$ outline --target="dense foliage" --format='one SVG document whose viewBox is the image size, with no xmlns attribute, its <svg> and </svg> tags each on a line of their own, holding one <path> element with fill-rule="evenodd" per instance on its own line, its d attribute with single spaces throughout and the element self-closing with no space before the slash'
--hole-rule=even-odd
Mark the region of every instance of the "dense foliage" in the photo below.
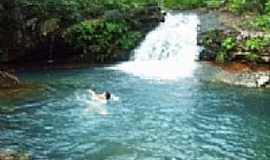
<svg viewBox="0 0 270 160">
<path fill-rule="evenodd" d="M 47 16 L 51 17 L 54 16 L 72 20 L 79 20 L 90 17 L 95 17 L 101 15 L 106 11 L 115 9 L 120 10 L 123 12 L 127 12 L 131 10 L 132 9 L 137 9 L 142 8 L 148 5 L 156 5 L 156 2 L 153 0 L 101 0 L 45 0 L 47 1 L 39 0 L 16 0 L 15 3 L 21 7 L 32 10 L 34 14 L 45 17 Z"/>
<path fill-rule="evenodd" d="M 248 11 L 256 11 L 262 13 L 267 10 L 269 10 L 269 4 L 270 4 L 268 0 L 164 0 L 164 3 L 165 7 L 175 9 L 191 9 L 201 7 L 215 8 L 224 7 L 228 9 L 230 11 L 237 13 L 242 13 Z"/>
<path fill-rule="evenodd" d="M 87 20 L 89 21 L 84 21 L 78 24 L 76 24 L 67 29 L 64 37 L 68 43 L 75 47 L 76 51 L 80 53 L 84 53 L 83 56 L 87 56 L 91 59 L 95 57 L 97 62 L 103 62 L 108 59 L 112 59 L 115 55 L 120 53 L 114 50 L 124 49 L 123 50 L 127 49 L 134 48 L 139 41 L 142 36 L 140 32 L 130 31 L 129 25 L 124 21 L 115 21 L 93 20 Z"/>
<path fill-rule="evenodd" d="M 33 59 L 37 58 L 42 59 L 47 58 L 51 59 L 56 56 L 61 57 L 67 50 L 67 54 L 73 53 L 85 61 L 89 61 L 102 62 L 107 61 L 116 56 L 114 52 L 121 50 L 129 50 L 134 48 L 144 33 L 140 27 L 141 19 L 153 16 L 147 8 L 154 6 L 158 6 L 157 0 L 1 0 L 0 3 L 0 62 L 15 60 L 27 56 Z M 9 37 L 10 41 L 4 41 L 5 37 Z M 160 12 L 160 10 L 154 10 L 154 12 Z"/>
<path fill-rule="evenodd" d="M 220 0 L 164 0 L 164 6 L 168 8 L 175 9 L 191 9 L 195 8 L 202 7 L 217 8 L 223 5 L 224 3 L 224 1 Z"/>
</svg>

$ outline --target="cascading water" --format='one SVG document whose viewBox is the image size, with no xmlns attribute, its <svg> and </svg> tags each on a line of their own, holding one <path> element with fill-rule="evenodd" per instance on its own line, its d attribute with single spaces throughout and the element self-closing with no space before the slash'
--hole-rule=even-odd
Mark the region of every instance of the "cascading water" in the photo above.
<svg viewBox="0 0 270 160">
<path fill-rule="evenodd" d="M 197 28 L 200 22 L 198 16 L 194 14 L 168 14 L 166 17 L 165 22 L 160 24 L 156 29 L 148 34 L 145 39 L 138 48 L 134 50 L 134 55 L 129 62 L 123 63 L 112 68 L 114 69 L 121 70 L 128 73 L 144 78 L 157 79 L 173 79 L 184 78 L 192 76 L 192 73 L 196 66 L 195 60 L 199 50 L 199 48 L 197 45 Z"/>
</svg>

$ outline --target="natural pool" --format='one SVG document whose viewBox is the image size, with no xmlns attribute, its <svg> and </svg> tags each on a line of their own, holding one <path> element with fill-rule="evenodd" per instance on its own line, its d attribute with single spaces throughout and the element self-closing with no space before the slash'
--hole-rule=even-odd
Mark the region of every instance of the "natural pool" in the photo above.
<svg viewBox="0 0 270 160">
<path fill-rule="evenodd" d="M 84 159 L 95 160 L 220 160 L 228 159 L 233 160 L 247 159 L 266 160 L 270 159 L 270 91 L 262 89 L 254 89 L 232 86 L 213 81 L 213 73 L 217 71 L 213 66 L 195 61 L 190 74 L 178 74 L 182 69 L 172 71 L 169 79 L 164 78 L 164 72 L 161 68 L 168 66 L 173 61 L 157 62 L 153 59 L 149 66 L 140 61 L 130 62 L 118 65 L 72 70 L 61 70 L 20 73 L 19 77 L 28 82 L 41 84 L 46 88 L 32 96 L 12 101 L 0 100 L 0 148 L 26 151 L 30 153 L 34 159 L 65 159 L 80 160 Z M 109 90 L 118 100 L 111 101 L 105 106 L 91 100 L 88 90 L 94 88 L 100 91 Z M 138 68 L 134 69 L 132 64 L 136 64 Z M 154 72 L 156 68 L 163 72 Z M 130 67 L 127 72 L 124 67 Z M 173 23 L 168 23 L 173 26 L 177 25 Z M 185 52 L 190 48 L 184 48 Z M 144 67 L 150 69 L 145 71 Z M 12 110 L 4 111 L 8 108 Z"/>
<path fill-rule="evenodd" d="M 32 153 L 34 159 L 92 159 L 96 160 L 109 159 L 212 159 L 270 159 L 270 106 L 269 91 L 234 87 L 193 78 L 182 79 L 177 81 L 159 81 L 142 79 L 117 71 L 106 70 L 102 68 L 66 71 L 58 71 L 38 73 L 23 73 L 24 79 L 35 82 L 41 82 L 49 86 L 47 91 L 28 100 L 24 100 L 4 105 L 16 108 L 13 113 L 0 114 L 0 144 L 1 148 L 23 149 Z M 94 87 L 100 90 L 110 90 L 115 96 L 120 97 L 119 101 L 113 101 L 105 106 L 97 106 L 93 104 L 87 90 Z M 104 116 L 104 110 L 108 113 Z"/>
</svg>

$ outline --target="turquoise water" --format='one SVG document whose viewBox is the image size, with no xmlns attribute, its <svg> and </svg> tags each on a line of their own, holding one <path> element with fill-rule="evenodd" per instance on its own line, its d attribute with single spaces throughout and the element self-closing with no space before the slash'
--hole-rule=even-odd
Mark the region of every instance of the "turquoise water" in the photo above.
<svg viewBox="0 0 270 160">
<path fill-rule="evenodd" d="M 208 68 L 201 67 L 197 69 L 192 78 L 184 78 L 172 81 L 144 79 L 119 71 L 101 68 L 20 73 L 20 77 L 29 82 L 38 83 L 46 86 L 46 90 L 33 96 L 8 103 L 0 102 L 1 106 L 6 105 L 14 108 L 13 112 L 0 112 L 0 148 L 7 149 L 22 150 L 30 152 L 34 159 L 65 159 L 114 160 L 142 160 L 190 160 L 249 159 L 266 160 L 270 159 L 270 92 L 265 90 L 242 88 L 209 81 L 205 71 L 209 72 Z M 109 90 L 120 100 L 111 101 L 106 105 L 101 105 L 91 100 L 88 90 L 95 88 L 100 91 Z"/>
</svg>

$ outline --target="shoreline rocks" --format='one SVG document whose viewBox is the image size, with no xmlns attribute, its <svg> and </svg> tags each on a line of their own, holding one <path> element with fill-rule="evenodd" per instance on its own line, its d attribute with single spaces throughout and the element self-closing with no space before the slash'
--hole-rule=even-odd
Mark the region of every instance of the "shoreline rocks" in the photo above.
<svg viewBox="0 0 270 160">
<path fill-rule="evenodd" d="M 259 76 L 261 75 L 257 76 L 256 81 L 256 86 L 259 87 L 270 87 L 269 83 L 270 85 L 270 74 L 268 75 L 263 75 Z"/>
<path fill-rule="evenodd" d="M 250 88 L 270 88 L 270 71 L 249 71 L 234 73 L 226 71 L 222 70 L 224 71 L 222 71 L 216 75 L 216 80 L 221 81 L 221 82 L 233 85 L 249 87 Z"/>
<path fill-rule="evenodd" d="M 213 62 L 214 65 L 221 66 L 221 71 L 216 75 L 217 80 L 228 84 L 244 86 L 248 87 L 265 88 L 270 88 L 270 45 L 260 45 L 265 39 L 265 34 L 261 32 L 257 32 L 243 28 L 240 28 L 241 22 L 237 22 L 241 19 L 244 21 L 243 17 L 234 16 L 229 13 L 225 13 L 220 11 L 215 11 L 217 12 L 210 13 L 216 16 L 211 20 L 204 18 L 206 21 L 202 21 L 202 25 L 214 22 L 215 26 L 210 29 L 200 29 L 198 37 L 198 45 L 202 47 L 199 56 L 199 61 L 204 61 Z M 262 65 L 264 69 L 260 69 Z"/>
</svg>

